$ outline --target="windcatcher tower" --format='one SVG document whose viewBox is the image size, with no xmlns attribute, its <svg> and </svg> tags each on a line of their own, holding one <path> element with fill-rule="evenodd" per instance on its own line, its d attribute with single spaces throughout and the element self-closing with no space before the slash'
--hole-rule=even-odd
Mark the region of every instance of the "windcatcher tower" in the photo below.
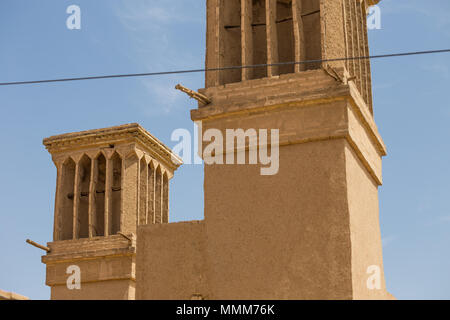
<svg viewBox="0 0 450 320">
<path fill-rule="evenodd" d="M 205 250 L 207 287 L 205 296 L 215 299 L 389 299 L 385 286 L 379 219 L 378 188 L 382 183 L 382 157 L 387 153 L 373 118 L 370 61 L 359 59 L 321 63 L 316 60 L 369 56 L 366 22 L 366 9 L 379 1 L 361 0 L 207 0 L 207 42 L 206 69 L 313 60 L 309 63 L 215 71 L 206 72 L 206 89 L 201 90 L 212 102 L 191 112 L 192 119 L 202 123 L 203 130 L 218 129 L 225 135 L 226 129 L 280 129 L 279 174 L 262 177 L 258 166 L 242 165 L 205 165 L 205 237 L 208 243 Z M 366 284 L 376 268 L 379 272 L 379 289 Z"/>
<path fill-rule="evenodd" d="M 47 245 L 52 250 L 41 260 L 46 264 L 47 274 L 46 284 L 51 287 L 51 299 L 122 299 L 131 300 L 135 298 L 135 277 L 136 233 L 138 225 L 165 224 L 169 222 L 169 181 L 181 162 L 168 148 L 137 124 L 131 124 L 111 128 L 59 135 L 45 139 L 44 144 L 51 154 L 57 169 L 57 182 L 54 219 L 54 241 Z M 77 266 L 80 270 L 81 290 L 69 290 L 67 286 L 67 270 L 69 266 Z"/>
</svg>

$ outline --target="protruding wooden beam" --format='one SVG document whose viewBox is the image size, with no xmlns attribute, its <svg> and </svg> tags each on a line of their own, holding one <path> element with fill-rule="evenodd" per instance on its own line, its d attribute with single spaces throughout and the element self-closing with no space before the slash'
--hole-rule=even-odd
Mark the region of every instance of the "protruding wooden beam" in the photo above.
<svg viewBox="0 0 450 320">
<path fill-rule="evenodd" d="M 43 250 L 47 252 L 48 254 L 51 250 L 51 249 L 45 246 L 39 244 L 31 240 L 27 239 L 26 242 L 31 245 L 35 247 Z"/>
<path fill-rule="evenodd" d="M 266 18 L 267 30 L 266 28 L 267 36 L 267 62 L 269 65 L 279 62 L 278 50 L 277 27 L 276 21 L 277 15 L 277 0 L 266 0 Z M 268 66 L 267 71 L 268 78 L 279 74 L 279 67 L 277 66 Z"/>
<path fill-rule="evenodd" d="M 193 90 L 189 89 L 185 87 L 180 84 L 175 85 L 175 89 L 179 90 L 185 93 L 192 98 L 196 99 L 199 102 L 205 105 L 207 105 L 211 103 L 211 100 L 206 96 Z"/>
<path fill-rule="evenodd" d="M 295 62 L 306 60 L 306 51 L 304 35 L 304 28 L 302 14 L 303 9 L 301 0 L 292 0 L 293 26 L 294 30 L 295 50 Z M 294 69 L 296 73 L 303 71 L 307 68 L 305 64 L 296 64 Z"/>
<path fill-rule="evenodd" d="M 253 65 L 253 29 L 252 25 L 253 9 L 253 0 L 241 0 L 241 38 L 242 46 L 241 44 L 242 52 L 242 65 L 245 66 Z M 253 78 L 253 68 L 242 68 L 242 81 L 248 80 Z"/>
<path fill-rule="evenodd" d="M 131 235 L 127 235 L 124 233 L 119 231 L 117 234 L 120 235 L 126 239 L 131 243 L 133 242 L 133 240 L 135 237 L 134 233 L 129 234 Z"/>
</svg>

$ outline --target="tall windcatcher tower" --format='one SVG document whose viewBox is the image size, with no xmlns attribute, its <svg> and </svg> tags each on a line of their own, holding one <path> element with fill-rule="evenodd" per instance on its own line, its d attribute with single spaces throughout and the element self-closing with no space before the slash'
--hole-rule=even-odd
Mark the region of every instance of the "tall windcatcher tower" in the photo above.
<svg viewBox="0 0 450 320">
<path fill-rule="evenodd" d="M 192 119 L 202 124 L 203 132 L 209 129 L 219 129 L 225 137 L 227 129 L 279 129 L 279 172 L 272 176 L 261 176 L 259 165 L 205 165 L 205 232 L 208 243 L 205 255 L 212 269 L 207 272 L 208 285 L 204 296 L 221 299 L 390 299 L 385 287 L 379 219 L 378 187 L 382 184 L 382 157 L 387 154 L 373 117 L 370 64 L 369 59 L 350 59 L 369 55 L 366 18 L 368 7 L 379 1 L 371 0 L 207 0 L 207 36 L 206 69 L 225 68 L 219 71 L 209 71 L 206 75 L 206 88 L 199 91 L 211 100 L 210 104 L 202 104 L 191 112 Z M 254 68 L 226 68 L 245 65 L 270 64 Z M 226 149 L 227 153 L 237 153 L 238 149 Z M 331 61 L 343 57 L 351 58 L 345 61 Z M 310 61 L 306 63 L 287 64 L 294 61 Z"/>
<path fill-rule="evenodd" d="M 135 278 L 136 234 L 138 225 L 167 224 L 169 220 L 169 181 L 181 162 L 168 148 L 137 124 L 132 124 L 115 127 L 60 135 L 45 139 L 44 144 L 51 154 L 57 170 L 57 182 L 54 218 L 54 242 L 47 244 L 51 251 L 41 259 L 47 268 L 47 277 L 46 284 L 51 287 L 51 299 L 122 299 L 131 300 L 135 298 Z M 71 284 L 75 284 L 75 278 L 68 279 L 72 273 L 79 275 L 81 289 L 71 288 Z"/>
</svg>

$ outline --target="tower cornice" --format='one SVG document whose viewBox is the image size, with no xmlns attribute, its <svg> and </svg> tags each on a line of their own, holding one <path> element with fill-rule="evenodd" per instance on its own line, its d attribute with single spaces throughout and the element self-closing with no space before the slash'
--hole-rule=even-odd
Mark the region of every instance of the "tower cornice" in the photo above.
<svg viewBox="0 0 450 320">
<path fill-rule="evenodd" d="M 43 140 L 43 143 L 47 150 L 54 156 L 68 151 L 72 151 L 76 149 L 87 149 L 104 145 L 118 144 L 134 142 L 140 145 L 146 150 L 152 150 L 151 154 L 156 154 L 160 160 L 172 169 L 176 169 L 182 164 L 182 160 L 159 140 L 137 123 L 132 123 L 123 125 L 106 128 L 64 134 L 52 136 Z"/>
</svg>

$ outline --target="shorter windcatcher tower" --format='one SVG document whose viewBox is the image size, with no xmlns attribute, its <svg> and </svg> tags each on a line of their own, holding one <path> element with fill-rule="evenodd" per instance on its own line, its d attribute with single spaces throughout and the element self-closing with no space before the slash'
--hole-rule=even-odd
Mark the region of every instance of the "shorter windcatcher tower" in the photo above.
<svg viewBox="0 0 450 320">
<path fill-rule="evenodd" d="M 45 139 L 43 143 L 51 154 L 57 170 L 57 182 L 55 203 L 53 243 L 47 244 L 51 251 L 41 259 L 47 266 L 47 285 L 52 288 L 51 299 L 135 299 L 135 253 L 137 227 L 141 225 L 156 224 L 164 224 L 169 222 L 169 181 L 173 176 L 174 172 L 181 164 L 181 160 L 159 141 L 137 124 L 130 124 L 116 127 L 60 135 Z M 70 289 L 67 283 L 68 276 L 75 270 L 80 274 L 81 289 Z"/>
</svg>

